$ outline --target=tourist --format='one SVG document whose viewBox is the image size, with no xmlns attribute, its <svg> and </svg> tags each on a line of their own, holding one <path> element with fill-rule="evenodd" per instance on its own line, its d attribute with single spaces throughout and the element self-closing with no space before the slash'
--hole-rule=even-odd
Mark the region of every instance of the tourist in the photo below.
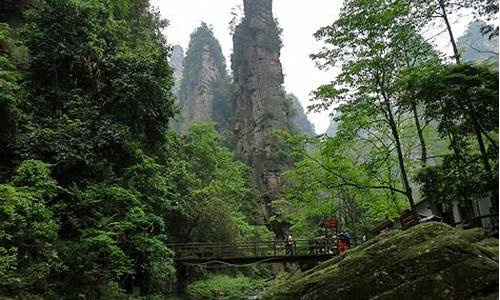
<svg viewBox="0 0 500 300">
<path fill-rule="evenodd" d="M 283 238 L 283 240 L 285 252 L 286 255 L 289 256 L 291 255 L 291 251 L 293 251 L 289 248 L 291 248 L 290 237 L 292 235 L 285 234 Z"/>
<path fill-rule="evenodd" d="M 287 250 L 287 255 L 289 256 L 293 256 L 294 254 L 294 240 L 292 235 L 290 234 L 289 234 L 286 242 Z"/>
<path fill-rule="evenodd" d="M 347 249 L 350 249 L 351 248 L 352 238 L 352 237 L 349 231 L 347 231 L 344 233 L 345 237 L 345 241 Z"/>
<path fill-rule="evenodd" d="M 346 251 L 347 250 L 346 237 L 345 233 L 343 232 L 342 231 L 339 235 L 338 242 L 338 252 L 341 253 Z"/>
</svg>

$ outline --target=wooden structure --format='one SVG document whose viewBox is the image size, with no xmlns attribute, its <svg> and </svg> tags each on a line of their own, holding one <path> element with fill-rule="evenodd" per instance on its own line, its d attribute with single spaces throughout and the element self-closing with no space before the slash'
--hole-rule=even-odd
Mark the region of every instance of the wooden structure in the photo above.
<svg viewBox="0 0 500 300">
<path fill-rule="evenodd" d="M 377 235 L 386 230 L 391 230 L 394 226 L 394 222 L 391 220 L 387 218 L 377 224 L 371 231 L 372 235 L 376 236 Z"/>
<path fill-rule="evenodd" d="M 285 262 L 316 261 L 322 261 L 330 258 L 338 253 L 338 241 L 333 239 L 324 239 L 320 244 L 317 239 L 314 240 L 296 240 L 293 242 L 291 255 L 287 255 L 285 242 L 276 240 L 270 241 L 231 243 L 181 243 L 168 245 L 175 253 L 174 259 L 176 263 L 199 264 L 217 263 L 238 264 L 244 264 L 260 262 L 264 263 Z"/>
<path fill-rule="evenodd" d="M 412 210 L 406 209 L 400 213 L 400 223 L 403 230 L 409 229 L 410 228 L 416 225 L 418 225 L 421 217 L 415 212 L 410 211 Z"/>
</svg>

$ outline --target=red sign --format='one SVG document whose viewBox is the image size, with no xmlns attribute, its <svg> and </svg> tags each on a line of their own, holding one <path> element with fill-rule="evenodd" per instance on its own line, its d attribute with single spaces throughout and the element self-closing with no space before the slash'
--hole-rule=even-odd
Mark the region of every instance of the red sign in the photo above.
<svg viewBox="0 0 500 300">
<path fill-rule="evenodd" d="M 335 229 L 337 226 L 337 222 L 336 218 L 328 218 L 323 221 L 323 226 L 326 228 Z"/>
</svg>

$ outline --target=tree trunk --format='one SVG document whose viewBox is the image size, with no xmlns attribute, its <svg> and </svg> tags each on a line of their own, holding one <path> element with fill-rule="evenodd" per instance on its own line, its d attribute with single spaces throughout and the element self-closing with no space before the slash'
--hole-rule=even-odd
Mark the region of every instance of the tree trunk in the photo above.
<svg viewBox="0 0 500 300">
<path fill-rule="evenodd" d="M 350 221 L 350 225 L 352 232 L 352 237 L 356 246 L 357 242 L 357 236 L 356 225 L 357 221 L 356 214 L 356 205 L 354 197 L 349 193 L 344 193 L 343 197 L 344 204 L 346 207 L 347 212 L 349 216 Z"/>
<path fill-rule="evenodd" d="M 398 203 L 396 194 L 394 190 L 390 189 L 390 199 L 393 203 L 395 209 L 398 211 L 400 210 L 400 207 Z M 392 178 L 392 171 L 390 165 L 389 167 L 388 165 L 387 170 L 389 181 L 389 185 L 391 185 L 390 179 Z"/>
<path fill-rule="evenodd" d="M 462 216 L 461 216 L 463 220 L 467 221 L 471 219 L 473 214 L 472 200 L 470 200 L 467 196 L 467 192 L 464 188 L 463 185 L 460 185 L 460 189 L 462 193 L 462 196 L 463 206 L 465 206 L 465 212 L 461 212 Z M 457 146 L 455 142 L 455 137 L 449 134 L 450 144 L 453 150 L 457 165 L 460 168 L 462 164 L 461 161 L 460 153 Z M 460 182 L 462 182 L 462 178 L 459 178 Z"/>
<path fill-rule="evenodd" d="M 490 145 L 494 147 L 498 152 L 499 148 L 497 144 L 491 136 L 486 131 L 481 129 L 482 134 L 485 136 L 490 143 Z"/>
<path fill-rule="evenodd" d="M 495 178 L 495 177 L 492 171 L 488 156 L 481 132 L 481 129 L 477 121 L 474 118 L 473 122 L 474 126 L 474 130 L 479 147 L 481 155 L 482 162 L 489 179 Z M 498 198 L 499 196 L 496 182 L 490 185 L 492 186 L 491 194 L 491 204 L 493 208 L 497 208 Z"/>
<path fill-rule="evenodd" d="M 442 13 L 442 16 L 446 25 L 452 47 L 453 47 L 454 57 L 457 64 L 460 64 L 460 55 L 458 49 L 450 23 L 448 18 L 448 14 L 447 14 L 445 5 L 443 1 L 444 0 L 438 0 L 439 5 Z"/>
<path fill-rule="evenodd" d="M 488 175 L 492 175 L 491 167 L 489 161 L 488 157 L 480 129 L 476 121 L 475 120 L 473 121 L 474 125 L 474 130 L 479 147 L 481 155 L 481 158 L 485 169 L 488 174 Z"/>
<path fill-rule="evenodd" d="M 387 110 L 388 121 L 396 146 L 398 160 L 401 174 L 401 178 L 406 196 L 407 196 L 410 205 L 410 209 L 414 212 L 416 211 L 416 207 L 414 201 L 410 184 L 408 178 L 405 165 L 404 160 L 399 133 L 397 127 L 392 110 L 390 104 L 386 98 L 385 103 Z"/>
<path fill-rule="evenodd" d="M 420 122 L 417 107 L 416 101 L 413 99 L 411 101 L 411 105 L 414 117 L 416 127 L 421 147 L 421 160 L 425 167 L 427 164 L 427 150 L 422 128 Z"/>
</svg>

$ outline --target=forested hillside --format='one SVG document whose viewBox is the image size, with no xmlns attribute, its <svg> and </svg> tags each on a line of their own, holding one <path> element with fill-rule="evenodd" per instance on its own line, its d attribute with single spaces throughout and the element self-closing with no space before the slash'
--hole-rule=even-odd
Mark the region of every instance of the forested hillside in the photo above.
<svg viewBox="0 0 500 300">
<path fill-rule="evenodd" d="M 401 299 L 462 299 L 498 296 L 498 28 L 496 24 L 499 3 L 488 0 L 345 0 L 330 24 L 316 29 L 315 38 L 322 44 L 310 58 L 321 70 L 335 70 L 339 73 L 312 92 L 309 108 L 285 86 L 281 51 L 284 46 L 283 31 L 274 15 L 272 0 L 244 0 L 235 8 L 227 37 L 216 37 L 214 27 L 197 18 L 198 28 L 190 28 L 189 47 L 174 46 L 166 30 L 172 25 L 161 16 L 174 1 L 154 8 L 149 0 L 8 0 L 0 3 L 0 299 L 320 299 L 334 295 L 340 299 Z M 326 134 L 317 134 L 305 111 L 331 112 L 332 121 Z M 472 21 L 463 36 L 458 37 L 455 20 L 464 14 Z M 219 38 L 232 39 L 232 54 L 226 60 Z M 446 224 L 421 224 L 432 220 Z M 309 271 L 321 261 L 332 259 Z"/>
<path fill-rule="evenodd" d="M 27 298 L 38 295 L 54 298 L 114 299 L 125 293 L 147 295 L 164 293 L 168 288 L 167 281 L 174 275 L 173 254 L 166 244 L 177 241 L 227 241 L 259 238 L 267 233 L 264 228 L 251 226 L 248 222 L 259 223 L 254 201 L 255 193 L 244 165 L 234 159 L 230 151 L 219 144 L 220 139 L 213 126 L 203 125 L 195 126 L 184 137 L 169 130 L 168 121 L 174 114 L 173 82 L 172 71 L 168 64 L 170 49 L 164 36 L 160 33 L 166 22 L 143 0 L 124 1 L 50 0 L 27 12 L 23 26 L 1 24 L 0 131 L 1 142 L 0 229 L 0 295 Z"/>
</svg>

